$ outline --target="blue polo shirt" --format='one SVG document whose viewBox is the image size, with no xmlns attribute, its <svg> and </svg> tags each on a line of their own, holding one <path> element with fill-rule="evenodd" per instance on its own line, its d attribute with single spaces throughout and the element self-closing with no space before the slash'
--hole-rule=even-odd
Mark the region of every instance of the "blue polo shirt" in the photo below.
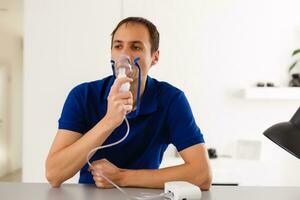
<svg viewBox="0 0 300 200">
<path fill-rule="evenodd" d="M 203 135 L 196 123 L 187 99 L 182 91 L 165 82 L 158 81 L 148 76 L 144 93 L 140 105 L 140 113 L 134 118 L 129 118 L 130 132 L 127 138 L 121 143 L 115 146 L 97 151 L 91 159 L 91 161 L 97 160 L 105 158 L 120 168 L 131 169 L 158 169 L 162 160 L 163 154 L 169 144 L 172 144 L 180 151 L 195 144 L 204 143 Z M 115 79 L 112 75 L 101 80 L 81 84 L 72 89 L 65 102 L 59 122 L 59 129 L 66 129 L 84 134 L 92 128 L 105 116 L 107 109 L 107 98 L 111 87 Z M 109 144 L 117 141 L 123 137 L 127 129 L 124 121 L 119 127 L 114 130 L 103 144 Z M 80 172 L 80 176 L 79 183 L 93 184 L 94 182 L 91 173 L 87 171 L 89 165 L 85 164 Z"/>
</svg>

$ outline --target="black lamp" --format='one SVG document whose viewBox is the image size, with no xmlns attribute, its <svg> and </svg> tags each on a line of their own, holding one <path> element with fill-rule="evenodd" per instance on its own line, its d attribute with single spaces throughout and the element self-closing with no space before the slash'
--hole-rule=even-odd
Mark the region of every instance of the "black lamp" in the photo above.
<svg viewBox="0 0 300 200">
<path fill-rule="evenodd" d="M 290 121 L 276 124 L 267 129 L 263 134 L 278 145 L 293 155 L 300 159 L 300 106 L 293 116 Z"/>
</svg>

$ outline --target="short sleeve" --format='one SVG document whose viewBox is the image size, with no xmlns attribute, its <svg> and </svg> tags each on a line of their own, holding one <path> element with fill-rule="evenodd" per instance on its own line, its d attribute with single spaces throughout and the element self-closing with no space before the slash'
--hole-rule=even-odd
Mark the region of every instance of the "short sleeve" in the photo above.
<svg viewBox="0 0 300 200">
<path fill-rule="evenodd" d="M 64 129 L 81 133 L 83 134 L 85 131 L 85 127 L 86 127 L 84 110 L 82 100 L 83 102 L 83 98 L 80 96 L 80 86 L 78 86 L 73 89 L 72 89 L 67 98 L 64 104 L 60 118 L 58 122 L 58 128 L 60 129 Z"/>
<path fill-rule="evenodd" d="M 204 139 L 199 127 L 197 125 L 195 121 L 194 117 L 187 99 L 183 92 L 180 91 L 180 93 L 177 93 L 173 98 L 170 104 L 167 117 L 167 120 L 170 137 L 170 142 L 176 147 L 178 151 L 184 150 L 184 149 L 199 143 L 204 143 Z"/>
</svg>

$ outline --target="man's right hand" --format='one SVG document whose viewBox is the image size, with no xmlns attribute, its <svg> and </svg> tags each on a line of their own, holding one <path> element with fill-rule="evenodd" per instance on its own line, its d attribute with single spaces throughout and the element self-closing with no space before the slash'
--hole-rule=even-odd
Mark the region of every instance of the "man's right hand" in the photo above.
<svg viewBox="0 0 300 200">
<path fill-rule="evenodd" d="M 110 90 L 110 92 L 107 100 L 108 100 L 107 112 L 105 116 L 106 119 L 111 123 L 114 128 L 118 127 L 123 121 L 127 113 L 131 112 L 131 111 L 133 107 L 133 97 L 131 92 L 130 91 L 124 92 L 120 92 L 121 85 L 127 82 L 132 82 L 133 80 L 129 78 L 125 77 L 124 78 L 120 78 L 116 79 Z"/>
</svg>

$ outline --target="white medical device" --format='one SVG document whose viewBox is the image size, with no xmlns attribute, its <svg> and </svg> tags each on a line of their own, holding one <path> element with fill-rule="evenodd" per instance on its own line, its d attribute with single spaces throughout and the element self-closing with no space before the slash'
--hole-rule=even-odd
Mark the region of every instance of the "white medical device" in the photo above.
<svg viewBox="0 0 300 200">
<path fill-rule="evenodd" d="M 116 64 L 117 78 L 121 78 L 129 76 L 132 71 L 132 68 L 130 64 L 130 59 L 129 57 L 125 55 L 121 55 L 117 61 Z M 129 91 L 130 87 L 130 83 L 128 82 L 127 82 L 121 85 L 120 92 L 124 92 Z"/>
<path fill-rule="evenodd" d="M 171 200 L 200 200 L 201 198 L 201 191 L 199 187 L 188 182 L 182 181 L 174 181 L 170 182 L 166 182 L 164 186 L 164 192 L 165 194 L 169 194 L 168 197 Z"/>
</svg>

